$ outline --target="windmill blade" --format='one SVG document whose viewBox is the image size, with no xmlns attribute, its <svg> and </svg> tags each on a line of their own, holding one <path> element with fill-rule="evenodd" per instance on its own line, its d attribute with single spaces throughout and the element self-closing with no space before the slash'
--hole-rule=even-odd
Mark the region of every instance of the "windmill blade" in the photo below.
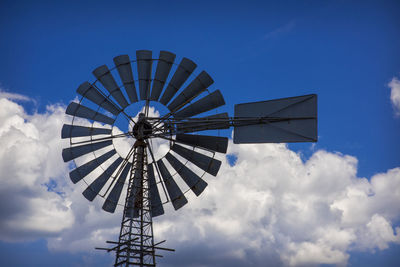
<svg viewBox="0 0 400 267">
<path fill-rule="evenodd" d="M 114 213 L 124 186 L 125 182 L 131 167 L 131 163 L 128 162 L 123 170 L 120 175 L 116 183 L 107 198 L 102 207 L 102 209 L 108 212 L 113 213 Z"/>
<path fill-rule="evenodd" d="M 183 84 L 186 81 L 197 66 L 194 62 L 189 59 L 185 58 L 183 58 L 178 66 L 176 71 L 171 79 L 160 100 L 160 103 L 167 105 L 167 104 L 172 98 L 180 88 Z"/>
<path fill-rule="evenodd" d="M 140 100 L 146 100 L 149 98 L 150 92 L 149 94 L 151 78 L 152 70 L 152 51 L 148 50 L 138 50 L 136 52 L 137 64 L 138 68 L 139 84 Z"/>
<path fill-rule="evenodd" d="M 207 130 L 224 129 L 228 129 L 230 127 L 230 123 L 228 113 L 221 113 L 217 114 L 201 118 L 190 120 L 190 119 L 182 124 L 178 124 L 177 127 L 178 132 L 184 132 L 186 133 L 202 131 Z"/>
<path fill-rule="evenodd" d="M 117 68 L 118 72 L 127 94 L 131 103 L 134 103 L 138 101 L 137 93 L 136 90 L 135 85 L 134 78 L 131 65 L 131 61 L 128 55 L 121 55 L 119 56 L 118 56 L 113 59 L 114 63 Z"/>
<path fill-rule="evenodd" d="M 78 117 L 105 123 L 106 124 L 113 125 L 113 124 L 115 120 L 109 117 L 95 111 L 89 108 L 74 102 L 71 102 L 68 106 L 66 110 L 66 114 Z"/>
<path fill-rule="evenodd" d="M 316 142 L 318 138 L 317 131 L 317 95 L 304 95 L 306 96 L 293 97 L 253 103 L 247 103 L 235 105 L 234 143 L 277 143 L 300 142 Z"/>
<path fill-rule="evenodd" d="M 114 155 L 115 155 L 116 151 L 115 149 L 112 150 L 107 152 L 99 157 L 94 159 L 75 169 L 69 173 L 70 178 L 73 183 L 75 184 L 86 176 L 103 163 Z"/>
<path fill-rule="evenodd" d="M 218 172 L 221 165 L 221 161 L 220 161 L 208 156 L 186 148 L 176 144 L 174 144 L 171 149 L 173 151 L 184 158 L 191 162 L 197 166 L 201 169 L 214 176 L 216 176 Z"/>
<path fill-rule="evenodd" d="M 181 134 L 177 134 L 176 137 L 175 141 L 179 143 L 185 144 L 187 145 L 199 147 L 218 152 L 222 153 L 226 153 L 228 144 L 228 138 L 226 137 L 211 136 L 201 135 Z"/>
<path fill-rule="evenodd" d="M 174 209 L 177 210 L 183 206 L 188 202 L 186 198 L 181 190 L 173 179 L 171 175 L 161 159 L 157 161 L 157 162 L 162 178 L 167 189 L 168 194 L 172 202 Z"/>
<path fill-rule="evenodd" d="M 154 173 L 153 164 L 149 164 L 147 167 L 148 173 L 148 182 L 150 198 L 150 203 L 151 207 L 150 211 L 153 218 L 154 217 L 164 214 L 164 211 L 159 192 L 157 186 Z"/>
<path fill-rule="evenodd" d="M 115 80 L 110 71 L 106 65 L 102 65 L 97 68 L 92 72 L 93 74 L 113 97 L 123 109 L 129 105 L 127 101 L 123 95 Z"/>
<path fill-rule="evenodd" d="M 85 189 L 83 193 L 84 197 L 90 201 L 94 201 L 93 200 L 99 193 L 104 186 L 118 167 L 123 161 L 122 157 L 118 157 L 104 172 Z"/>
<path fill-rule="evenodd" d="M 171 165 L 179 174 L 191 190 L 198 196 L 203 192 L 207 185 L 207 183 L 196 174 L 183 164 L 174 157 L 171 153 L 167 153 L 166 158 Z"/>
<path fill-rule="evenodd" d="M 209 76 L 207 72 L 203 71 L 180 93 L 168 106 L 168 109 L 172 112 L 173 112 L 177 110 L 184 106 L 197 96 L 208 88 L 214 82 L 212 78 Z"/>
<path fill-rule="evenodd" d="M 62 155 L 64 162 L 67 162 L 71 160 L 91 152 L 98 150 L 107 146 L 112 145 L 112 140 L 108 140 L 106 141 L 105 141 L 94 143 L 78 146 L 66 148 L 62 150 Z"/>
<path fill-rule="evenodd" d="M 225 102 L 221 93 L 218 89 L 212 93 L 206 96 L 195 102 L 183 109 L 177 112 L 173 115 L 176 118 L 186 118 L 194 116 L 199 114 L 216 108 L 225 104 Z"/>
<path fill-rule="evenodd" d="M 159 58 L 157 65 L 154 81 L 153 82 L 150 100 L 157 101 L 159 101 L 158 100 L 170 71 L 175 59 L 176 55 L 172 53 L 165 51 L 160 51 Z"/>
<path fill-rule="evenodd" d="M 62 138 L 78 137 L 87 136 L 98 135 L 107 134 L 111 134 L 112 129 L 99 128 L 80 126 L 64 124 L 62 130 Z"/>
<path fill-rule="evenodd" d="M 84 82 L 78 87 L 77 92 L 79 94 L 88 99 L 94 103 L 102 107 L 108 111 L 115 115 L 117 115 L 120 113 L 120 109 L 117 107 L 111 102 L 106 98 L 96 89 L 89 83 L 88 82 Z"/>
</svg>

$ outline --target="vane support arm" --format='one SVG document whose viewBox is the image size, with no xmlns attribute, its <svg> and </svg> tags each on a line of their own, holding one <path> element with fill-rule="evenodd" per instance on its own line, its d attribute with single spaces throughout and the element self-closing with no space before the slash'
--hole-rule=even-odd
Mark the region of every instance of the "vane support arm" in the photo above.
<svg viewBox="0 0 400 267">
<path fill-rule="evenodd" d="M 207 128 L 209 126 L 213 126 L 218 124 L 222 124 L 226 127 L 223 128 L 250 126 L 254 125 L 269 124 L 283 122 L 289 122 L 299 120 L 314 120 L 318 118 L 312 116 L 302 117 L 272 117 L 266 116 L 264 117 L 229 117 L 225 119 L 206 119 L 202 118 L 178 119 L 168 119 L 165 123 L 163 127 L 156 127 L 153 131 L 152 137 L 174 135 L 182 133 L 192 132 L 199 131 L 199 129 Z M 157 121 L 157 118 L 149 118 L 148 121 Z M 223 129 L 222 127 L 217 129 Z"/>
</svg>

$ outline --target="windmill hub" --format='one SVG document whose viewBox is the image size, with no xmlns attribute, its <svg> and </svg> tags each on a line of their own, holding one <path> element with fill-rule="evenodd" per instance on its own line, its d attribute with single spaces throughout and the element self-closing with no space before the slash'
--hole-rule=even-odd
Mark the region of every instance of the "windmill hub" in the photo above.
<svg viewBox="0 0 400 267">
<path fill-rule="evenodd" d="M 141 140 L 142 141 L 145 139 L 149 138 L 153 131 L 152 132 L 152 127 L 150 123 L 146 120 L 146 117 L 144 113 L 140 113 L 139 116 L 138 121 L 134 126 L 132 130 L 132 134 L 137 140 Z"/>
</svg>

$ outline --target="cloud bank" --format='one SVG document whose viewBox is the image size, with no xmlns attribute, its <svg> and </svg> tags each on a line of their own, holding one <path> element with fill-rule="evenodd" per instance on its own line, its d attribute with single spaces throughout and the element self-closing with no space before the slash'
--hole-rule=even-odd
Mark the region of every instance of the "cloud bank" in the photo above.
<svg viewBox="0 0 400 267">
<path fill-rule="evenodd" d="M 72 226 L 74 219 L 74 215 L 69 208 L 66 200 L 62 195 L 55 192 L 67 182 L 63 182 L 68 167 L 60 163 L 62 159 L 60 155 L 62 144 L 55 134 L 60 128 L 63 118 L 63 108 L 55 106 L 49 107 L 46 113 L 42 114 L 27 115 L 22 106 L 5 98 L 0 98 L 0 171 L 1 175 L 0 202 L 2 215 L 0 221 L 0 238 L 5 241 L 22 240 L 30 240 L 59 234 L 63 230 Z M 52 188 L 52 184 L 58 185 Z"/>
<path fill-rule="evenodd" d="M 200 197 L 188 194 L 189 204 L 175 213 L 170 204 L 166 208 L 166 215 L 155 218 L 154 229 L 157 241 L 167 239 L 167 246 L 175 248 L 176 252 L 172 254 L 163 253 L 166 257 L 159 261 L 160 266 L 266 266 L 310 266 L 324 264 L 346 265 L 351 251 L 367 251 L 382 250 L 394 243 L 400 243 L 400 228 L 392 224 L 400 218 L 400 167 L 367 178 L 357 177 L 357 159 L 351 156 L 319 150 L 304 162 L 300 156 L 283 144 L 245 145 L 234 145 L 230 143 L 228 153 L 238 158 L 232 167 L 224 155 L 220 155 L 223 165 L 217 177 L 206 177 L 209 185 Z M 101 210 L 102 201 L 89 202 L 80 194 L 86 186 L 81 184 L 73 185 L 68 176 L 68 165 L 62 162 L 61 149 L 68 145 L 60 140 L 60 132 L 64 119 L 64 108 L 56 105 L 48 107 L 46 113 L 27 115 L 22 106 L 4 97 L 0 99 L 0 204 L 0 240 L 11 242 L 47 238 L 49 250 L 83 251 L 92 252 L 94 247 L 105 245 L 105 240 L 115 240 L 118 236 L 121 213 L 109 214 Z"/>
</svg>

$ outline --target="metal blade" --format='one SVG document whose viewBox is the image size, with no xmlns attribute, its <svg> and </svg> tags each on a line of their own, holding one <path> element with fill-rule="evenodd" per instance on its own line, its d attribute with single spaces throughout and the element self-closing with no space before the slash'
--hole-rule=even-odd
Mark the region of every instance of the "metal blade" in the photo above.
<svg viewBox="0 0 400 267">
<path fill-rule="evenodd" d="M 102 107 L 108 111 L 115 115 L 119 114 L 121 110 L 106 98 L 96 89 L 89 83 L 85 82 L 79 86 L 77 90 L 77 93 L 88 99 L 94 103 Z"/>
<path fill-rule="evenodd" d="M 83 193 L 83 194 L 87 200 L 92 201 L 97 196 L 108 180 L 118 167 L 123 161 L 124 160 L 120 157 L 119 157 L 95 180 L 87 187 Z"/>
<path fill-rule="evenodd" d="M 106 65 L 103 65 L 97 68 L 92 72 L 94 75 L 101 83 L 106 89 L 113 97 L 123 109 L 129 105 L 129 104 L 122 93 L 115 80 L 110 71 Z"/>
<path fill-rule="evenodd" d="M 317 95 L 307 95 L 305 96 L 293 97 L 253 103 L 247 103 L 235 105 L 234 143 L 263 143 L 312 142 L 316 142 L 318 138 L 317 131 Z"/>
<path fill-rule="evenodd" d="M 106 124 L 113 125 L 113 124 L 115 120 L 109 117 L 104 115 L 84 106 L 74 102 L 71 102 L 68 106 L 66 110 L 66 114 L 87 119 L 105 123 Z"/>
<path fill-rule="evenodd" d="M 185 108 L 177 112 L 173 115 L 176 118 L 187 118 L 216 108 L 225 104 L 225 102 L 221 93 L 219 90 L 217 90 L 210 94 L 193 103 Z"/>
<path fill-rule="evenodd" d="M 191 74 L 197 66 L 194 62 L 189 59 L 185 58 L 183 58 L 178 67 L 176 71 L 170 81 L 160 100 L 160 103 L 167 105 L 167 104 L 172 98 Z"/>
<path fill-rule="evenodd" d="M 127 94 L 131 103 L 134 103 L 138 101 L 138 99 L 136 90 L 135 85 L 134 78 L 131 65 L 131 61 L 128 55 L 122 55 L 115 57 L 113 60 L 116 66 L 122 82 L 123 82 L 124 87 Z"/>
<path fill-rule="evenodd" d="M 116 183 L 107 198 L 102 207 L 102 209 L 108 212 L 113 213 L 114 213 L 124 186 L 125 182 L 131 167 L 131 163 L 128 162 L 123 170 L 120 175 Z"/>
<path fill-rule="evenodd" d="M 62 155 L 64 162 L 67 162 L 71 160 L 86 154 L 92 152 L 110 145 L 112 145 L 112 140 L 107 140 L 109 141 L 104 141 L 95 143 L 78 146 L 63 149 L 62 151 Z"/>
<path fill-rule="evenodd" d="M 114 149 L 110 151 L 97 158 L 94 159 L 75 169 L 69 173 L 70 178 L 71 180 L 74 184 L 81 180 L 82 179 L 103 163 L 110 158 L 116 153 L 115 149 Z"/>
<path fill-rule="evenodd" d="M 149 98 L 150 92 L 149 93 L 150 88 L 152 69 L 152 51 L 148 50 L 138 50 L 136 52 L 137 64 L 138 68 L 139 84 L 140 99 L 142 100 L 146 100 Z"/>
<path fill-rule="evenodd" d="M 81 126 L 72 125 L 64 124 L 62 130 L 62 138 L 78 137 L 87 136 L 98 135 L 107 134 L 111 134 L 111 129 L 98 128 Z"/>
<path fill-rule="evenodd" d="M 198 196 L 203 192 L 207 185 L 207 183 L 196 174 L 183 164 L 174 157 L 171 153 L 167 153 L 166 158 L 171 165 L 179 174 L 191 190 Z"/>
<path fill-rule="evenodd" d="M 164 211 L 159 192 L 157 186 L 154 173 L 153 164 L 149 164 L 147 167 L 148 173 L 148 177 L 150 200 L 151 210 L 150 210 L 152 217 L 155 217 L 164 214 Z"/>
<path fill-rule="evenodd" d="M 182 191 L 180 189 L 172 177 L 168 170 L 164 164 L 161 159 L 157 161 L 157 164 L 161 173 L 162 178 L 167 189 L 168 194 L 172 202 L 174 209 L 177 210 L 183 206 L 188 202 Z"/>
<path fill-rule="evenodd" d="M 203 135 L 180 134 L 179 134 L 177 134 L 176 137 L 176 142 L 181 143 L 188 145 L 195 146 L 203 148 L 222 153 L 226 153 L 228 144 L 228 138 L 226 137 L 209 136 Z"/>
<path fill-rule="evenodd" d="M 186 132 L 186 133 L 202 131 L 207 130 L 224 129 L 228 129 L 230 126 L 228 113 L 220 113 L 218 114 L 217 114 L 201 118 L 198 119 L 203 121 L 201 122 L 196 122 L 196 120 L 189 121 L 184 123 L 177 126 L 177 130 L 180 132 Z"/>
<path fill-rule="evenodd" d="M 208 156 L 186 148 L 176 144 L 174 144 L 171 149 L 173 151 L 194 164 L 200 168 L 201 169 L 212 175 L 216 176 L 218 172 L 221 165 L 221 161 L 220 161 Z"/>
<path fill-rule="evenodd" d="M 154 81 L 153 82 L 150 100 L 157 101 L 161 93 L 172 66 L 176 56 L 175 54 L 165 51 L 160 51 L 159 58 L 157 65 Z"/>
<path fill-rule="evenodd" d="M 202 71 L 180 94 L 168 105 L 168 109 L 172 112 L 173 112 L 179 109 L 188 103 L 197 96 L 208 88 L 214 82 L 212 78 L 204 71 Z"/>
</svg>

